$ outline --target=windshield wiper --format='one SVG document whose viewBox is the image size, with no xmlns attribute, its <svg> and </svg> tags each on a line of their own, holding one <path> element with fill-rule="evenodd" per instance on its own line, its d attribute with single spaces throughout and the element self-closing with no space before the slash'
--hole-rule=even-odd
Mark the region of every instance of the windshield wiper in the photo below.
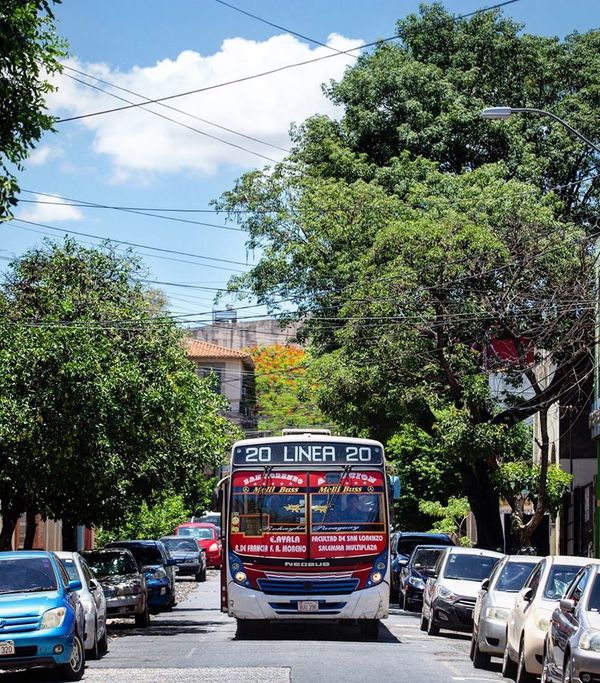
<svg viewBox="0 0 600 683">
<path fill-rule="evenodd" d="M 333 495 L 340 495 L 339 492 L 335 493 L 332 491 L 330 491 L 326 500 L 326 508 L 321 524 L 324 524 L 326 519 L 329 512 L 331 502 Z M 352 468 L 352 465 L 346 465 L 341 473 L 337 483 L 338 487 L 346 476 L 347 477 Z"/>
</svg>

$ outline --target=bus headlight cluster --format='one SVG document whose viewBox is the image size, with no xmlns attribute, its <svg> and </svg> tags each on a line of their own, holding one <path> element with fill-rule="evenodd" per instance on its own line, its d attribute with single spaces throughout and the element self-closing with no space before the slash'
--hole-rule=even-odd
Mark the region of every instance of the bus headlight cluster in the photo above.
<svg viewBox="0 0 600 683">
<path fill-rule="evenodd" d="M 243 563 L 239 557 L 235 553 L 230 552 L 228 557 L 229 561 L 229 570 L 234 582 L 241 586 L 250 587 L 250 582 L 244 568 Z"/>
<path fill-rule="evenodd" d="M 381 582 L 383 578 L 382 572 L 376 571 L 372 573 L 370 577 L 370 581 L 374 584 Z"/>
</svg>

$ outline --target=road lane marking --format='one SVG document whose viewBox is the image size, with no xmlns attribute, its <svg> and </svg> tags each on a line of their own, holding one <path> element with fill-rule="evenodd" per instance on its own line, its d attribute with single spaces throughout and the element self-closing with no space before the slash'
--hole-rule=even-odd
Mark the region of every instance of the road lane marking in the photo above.
<svg viewBox="0 0 600 683">
<path fill-rule="evenodd" d="M 184 680 L 188 683 L 291 683 L 291 671 L 289 667 L 245 667 L 231 668 L 219 667 L 187 668 L 133 668 L 111 669 L 102 667 L 94 668 L 87 667 L 84 680 L 102 683 L 135 683 L 139 682 L 148 683 L 180 683 Z"/>
</svg>

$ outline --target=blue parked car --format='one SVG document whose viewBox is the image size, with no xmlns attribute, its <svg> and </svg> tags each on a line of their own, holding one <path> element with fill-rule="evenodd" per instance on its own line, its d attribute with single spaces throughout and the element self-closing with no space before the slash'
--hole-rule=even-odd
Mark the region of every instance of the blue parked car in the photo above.
<svg viewBox="0 0 600 683">
<path fill-rule="evenodd" d="M 71 580 L 54 553 L 42 551 L 21 551 L 17 552 L 0 552 L 0 669 L 18 669 L 38 667 L 55 668 L 64 680 L 79 681 L 84 673 L 85 663 L 84 636 L 84 614 L 76 591 L 83 589 L 80 580 Z"/>
<path fill-rule="evenodd" d="M 175 606 L 175 572 L 176 560 L 172 559 L 162 542 L 151 540 L 127 540 L 125 541 L 117 541 L 106 544 L 105 548 L 124 548 L 129 550 L 134 557 L 141 571 L 145 574 L 148 590 L 148 604 L 152 612 L 169 611 Z"/>
</svg>

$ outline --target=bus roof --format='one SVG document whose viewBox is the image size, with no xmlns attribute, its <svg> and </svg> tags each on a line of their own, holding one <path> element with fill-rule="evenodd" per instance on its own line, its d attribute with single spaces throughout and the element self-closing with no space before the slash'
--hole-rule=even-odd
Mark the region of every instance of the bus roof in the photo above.
<svg viewBox="0 0 600 683">
<path fill-rule="evenodd" d="M 376 440 L 341 436 L 334 436 L 301 432 L 303 433 L 274 437 L 262 437 L 240 440 L 234 443 L 232 448 L 254 445 L 277 443 L 308 443 L 312 441 L 320 443 L 344 443 L 377 447 L 383 449 L 383 445 Z"/>
</svg>

